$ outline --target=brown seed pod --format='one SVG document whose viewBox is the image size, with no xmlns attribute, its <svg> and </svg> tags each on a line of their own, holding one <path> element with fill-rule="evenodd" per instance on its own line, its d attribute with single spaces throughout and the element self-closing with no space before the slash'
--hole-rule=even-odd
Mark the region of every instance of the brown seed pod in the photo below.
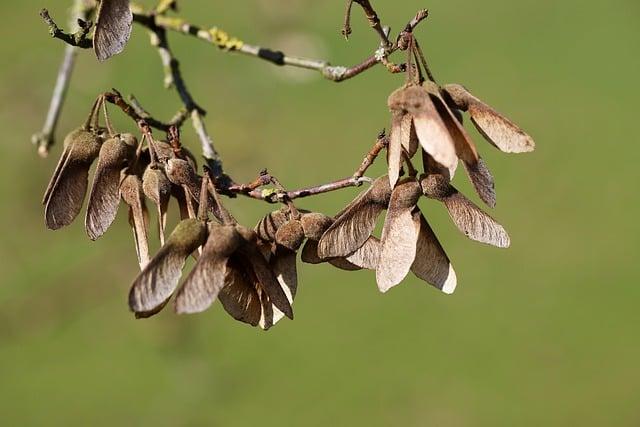
<svg viewBox="0 0 640 427">
<path fill-rule="evenodd" d="M 334 220 L 328 216 L 320 213 L 310 212 L 302 215 L 300 221 L 306 238 L 317 241 L 320 240 L 325 231 L 333 224 Z"/>
<path fill-rule="evenodd" d="M 143 196 L 142 183 L 138 176 L 129 174 L 125 171 L 121 180 L 120 189 L 120 194 L 122 199 L 129 207 L 129 222 L 133 231 L 137 256 L 141 270 L 147 265 L 150 259 L 148 241 L 148 216 Z"/>
<path fill-rule="evenodd" d="M 205 243 L 207 236 L 207 228 L 205 222 L 195 219 L 188 219 L 180 222 L 169 237 L 166 243 L 158 252 L 134 281 L 129 294 L 129 307 L 135 313 L 143 313 L 153 311 L 165 303 L 170 298 L 177 286 L 186 260 L 192 252 Z"/>
<path fill-rule="evenodd" d="M 421 193 L 420 185 L 414 180 L 408 180 L 399 184 L 392 193 L 382 233 L 381 242 L 382 249 L 376 271 L 376 278 L 380 292 L 386 292 L 392 287 L 400 283 L 409 272 L 416 255 L 416 247 L 420 226 L 420 221 L 414 214 L 414 210 L 417 211 L 416 205 Z"/>
<path fill-rule="evenodd" d="M 43 202 L 45 206 L 45 221 L 48 228 L 55 230 L 70 224 L 80 212 L 87 189 L 89 168 L 98 155 L 102 141 L 100 137 L 92 131 L 79 128 L 67 135 L 64 142 L 64 149 L 44 196 Z"/>
<path fill-rule="evenodd" d="M 142 181 L 143 185 L 143 191 L 146 197 L 150 199 L 157 207 L 158 221 L 158 225 L 161 245 L 164 245 L 166 221 L 169 201 L 171 197 L 173 186 L 166 176 L 163 169 L 149 165 L 145 170 Z"/>
<path fill-rule="evenodd" d="M 239 247 L 243 240 L 234 226 L 224 226 L 211 223 L 209 227 L 209 236 L 198 261 L 178 292 L 175 301 L 175 309 L 177 313 L 194 313 L 206 311 L 216 299 L 221 289 L 225 286 L 226 268 L 229 258 Z"/>
<path fill-rule="evenodd" d="M 497 148 L 506 153 L 519 153 L 530 152 L 535 149 L 535 144 L 532 138 L 514 123 L 510 120 L 474 96 L 465 88 L 461 85 L 457 84 L 451 84 L 443 87 L 444 91 L 447 96 L 449 101 L 457 108 L 470 114 L 472 121 L 478 130 L 485 138 L 489 142 Z"/>
<path fill-rule="evenodd" d="M 267 241 L 275 241 L 276 237 L 276 233 L 280 227 L 282 227 L 289 219 L 289 210 L 287 206 L 272 212 L 263 217 L 255 227 L 255 231 L 260 239 Z"/>
<path fill-rule="evenodd" d="M 98 9 L 93 40 L 94 50 L 98 60 L 103 61 L 123 51 L 126 44 L 130 36 L 133 19 L 133 15 L 130 9 L 129 0 L 101 0 Z"/>
<path fill-rule="evenodd" d="M 168 178 L 173 184 L 187 187 L 191 193 L 191 196 L 197 201 L 199 197 L 200 183 L 197 175 L 192 165 L 187 161 L 182 159 L 172 158 L 167 161 L 166 174 Z"/>
<path fill-rule="evenodd" d="M 439 289 L 446 294 L 452 294 L 457 286 L 457 277 L 449 259 L 444 250 L 426 219 L 420 212 L 414 210 L 414 215 L 419 216 L 420 224 L 420 231 L 418 236 L 416 256 L 414 261 L 411 267 L 411 271 L 419 278 Z"/>
<path fill-rule="evenodd" d="M 442 119 L 431 98 L 428 91 L 423 87 L 415 85 L 410 85 L 394 91 L 388 100 L 388 105 L 391 110 L 403 110 L 411 114 L 418 139 L 422 147 L 440 163 L 450 169 L 455 169 L 457 162 L 457 157 L 455 147 L 455 142 L 450 134 L 446 125 Z"/>
<path fill-rule="evenodd" d="M 291 251 L 297 251 L 304 241 L 305 235 L 301 221 L 299 220 L 292 219 L 280 227 L 277 231 L 275 237 L 275 242 Z"/>
<path fill-rule="evenodd" d="M 95 240 L 105 233 L 115 219 L 120 199 L 119 186 L 120 188 L 121 171 L 133 158 L 137 145 L 137 139 L 132 134 L 121 134 L 113 137 L 105 141 L 101 146 L 89 198 L 85 220 L 85 228 L 91 240 Z"/>
<path fill-rule="evenodd" d="M 379 214 L 387 207 L 391 194 L 388 177 L 384 176 L 374 181 L 370 188 L 363 192 L 338 215 L 336 220 L 326 231 L 319 242 L 318 255 L 323 258 L 347 257 L 360 248 L 373 232 Z"/>
<path fill-rule="evenodd" d="M 504 228 L 472 202 L 450 185 L 444 177 L 437 175 L 430 175 L 422 179 L 421 184 L 422 189 L 425 196 L 438 200 L 444 203 L 455 225 L 468 237 L 473 240 L 502 248 L 507 248 L 510 244 L 510 239 Z"/>
</svg>

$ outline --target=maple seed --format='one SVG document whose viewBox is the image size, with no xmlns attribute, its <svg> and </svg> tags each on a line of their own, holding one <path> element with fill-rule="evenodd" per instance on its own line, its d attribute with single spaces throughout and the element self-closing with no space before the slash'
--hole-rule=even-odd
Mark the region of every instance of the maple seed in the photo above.
<svg viewBox="0 0 640 427">
<path fill-rule="evenodd" d="M 120 185 L 121 171 L 132 159 L 135 154 L 137 139 L 132 134 L 124 134 L 110 138 L 103 143 L 99 153 L 98 160 L 89 199 L 85 220 L 85 228 L 91 240 L 95 240 L 107 230 L 115 219 L 120 199 L 119 187 Z"/>
<path fill-rule="evenodd" d="M 97 14 L 95 29 L 93 40 L 95 54 L 100 61 L 104 61 L 108 59 L 112 56 L 122 52 L 130 37 L 133 19 L 133 15 L 130 9 L 129 0 L 101 0 Z"/>
<path fill-rule="evenodd" d="M 180 222 L 169 237 L 166 243 L 152 259 L 135 280 L 131 288 L 129 296 L 129 306 L 134 313 L 141 314 L 152 312 L 165 304 L 176 288 L 187 257 L 206 241 L 207 235 L 207 228 L 204 222 L 197 219 L 188 219 Z"/>
<path fill-rule="evenodd" d="M 89 168 L 99 153 L 102 141 L 100 137 L 94 132 L 85 128 L 80 128 L 73 131 L 65 137 L 63 152 L 45 193 L 43 201 L 45 205 L 45 221 L 48 228 L 54 230 L 70 225 L 80 212 L 87 191 Z"/>
</svg>

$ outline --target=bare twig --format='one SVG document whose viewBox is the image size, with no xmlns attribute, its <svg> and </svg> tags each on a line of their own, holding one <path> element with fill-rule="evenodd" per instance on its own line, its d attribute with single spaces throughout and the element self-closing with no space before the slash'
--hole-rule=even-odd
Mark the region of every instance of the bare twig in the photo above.
<svg viewBox="0 0 640 427">
<path fill-rule="evenodd" d="M 156 29 L 168 30 L 194 37 L 218 47 L 223 51 L 240 53 L 265 60 L 276 65 L 303 68 L 318 71 L 324 78 L 336 82 L 342 82 L 358 75 L 383 61 L 389 55 L 402 47 L 398 43 L 392 44 L 378 19 L 370 5 L 367 0 L 357 0 L 358 4 L 365 3 L 364 9 L 371 22 L 378 22 L 374 27 L 387 47 L 384 55 L 374 54 L 359 64 L 351 67 L 335 66 L 324 60 L 290 56 L 280 51 L 254 45 L 248 44 L 217 27 L 212 27 L 207 30 L 194 25 L 180 18 L 166 16 L 155 12 L 145 12 L 141 7 L 132 5 L 135 22 L 155 32 Z M 43 18 L 48 25 L 53 36 L 62 40 L 69 44 L 83 48 L 91 48 L 92 44 L 90 39 L 81 33 L 75 34 L 68 34 L 59 29 L 47 13 Z M 428 11 L 421 9 L 407 25 L 405 31 L 411 31 L 428 16 Z M 393 72 L 398 72 L 398 68 L 388 67 Z M 165 82 L 170 83 L 168 77 Z"/>
<path fill-rule="evenodd" d="M 50 148 L 54 143 L 55 132 L 62 109 L 71 78 L 77 53 L 76 47 L 71 44 L 67 44 L 65 48 L 63 59 L 59 69 L 56 82 L 44 126 L 41 131 L 32 136 L 32 143 L 36 145 L 38 153 L 41 157 L 47 157 Z M 86 6 L 84 0 L 75 0 L 73 6 L 70 20 L 72 25 L 79 21 L 84 22 L 92 10 Z M 60 31 L 51 18 L 46 10 L 42 10 L 41 15 L 50 27 L 50 31 L 52 35 Z M 85 31 L 84 27 L 81 32 Z"/>
<path fill-rule="evenodd" d="M 379 134 L 377 138 L 376 142 L 372 148 L 362 161 L 361 165 L 352 177 L 357 178 L 361 178 L 365 174 L 368 169 L 374 162 L 378 156 L 380 152 L 388 146 L 389 140 L 385 133 L 385 130 L 382 130 Z"/>
<path fill-rule="evenodd" d="M 164 123 L 148 115 L 148 113 L 142 115 L 138 113 L 139 109 L 134 107 L 125 100 L 117 90 L 113 89 L 112 92 L 107 92 L 103 94 L 105 101 L 115 105 L 120 108 L 123 112 L 136 122 L 136 123 L 143 119 L 150 126 L 162 131 L 168 132 L 171 127 L 175 123 Z"/>
<path fill-rule="evenodd" d="M 77 21 L 79 28 L 75 33 L 68 33 L 59 28 L 58 26 L 51 17 L 47 9 L 41 9 L 40 15 L 48 26 L 50 35 L 61 40 L 70 45 L 81 48 L 92 48 L 93 44 L 92 39 L 87 36 L 92 26 L 92 24 L 78 17 Z"/>
<path fill-rule="evenodd" d="M 364 183 L 373 181 L 367 177 L 354 178 L 356 177 L 348 177 L 320 185 L 289 191 L 284 191 L 274 188 L 261 190 L 257 189 L 249 192 L 237 191 L 237 194 L 242 194 L 252 198 L 265 201 L 269 203 L 283 203 L 289 200 L 293 200 L 318 195 L 346 188 L 360 186 Z M 233 190 L 237 187 L 232 187 L 226 190 Z"/>
</svg>

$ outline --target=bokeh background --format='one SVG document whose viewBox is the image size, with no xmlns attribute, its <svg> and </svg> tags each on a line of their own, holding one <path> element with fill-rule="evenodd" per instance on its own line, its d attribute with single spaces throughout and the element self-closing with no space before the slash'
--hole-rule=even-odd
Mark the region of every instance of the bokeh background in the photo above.
<svg viewBox="0 0 640 427">
<path fill-rule="evenodd" d="M 640 35 L 638 0 L 582 1 L 523 0 L 374 2 L 385 24 L 399 30 L 421 6 L 433 12 L 417 33 L 440 82 L 461 82 L 530 131 L 539 145 L 532 155 L 504 155 L 478 139 L 480 150 L 495 174 L 500 205 L 491 213 L 509 229 L 514 245 L 506 251 L 469 242 L 453 227 L 441 205 L 426 201 L 421 204 L 457 268 L 460 288 L 448 297 L 412 277 L 384 296 L 377 291 L 373 272 L 344 273 L 327 266 L 301 266 L 295 321 L 284 321 L 266 333 L 232 321 L 217 305 L 205 314 L 182 318 L 167 310 L 151 320 L 135 321 L 125 305 L 128 288 L 136 272 L 135 253 L 123 210 L 109 233 L 94 244 L 85 237 L 81 220 L 61 232 L 45 230 L 41 197 L 61 150 L 58 144 L 46 161 L 38 158 L 28 139 L 43 122 L 63 48 L 61 42 L 49 38 L 37 12 L 46 5 L 60 23 L 66 22 L 66 1 L 1 1 L 0 106 L 0 197 L 0 424 L 5 425 L 68 425 L 243 426 L 252 425 L 489 426 L 640 425 L 640 314 L 638 166 L 640 143 L 636 134 Z M 351 174 L 381 128 L 389 124 L 386 96 L 403 81 L 379 68 L 341 85 L 325 81 L 312 72 L 292 72 L 254 59 L 222 52 L 199 41 L 172 34 L 170 39 L 194 95 L 209 112 L 206 121 L 230 174 L 246 182 L 265 166 L 291 187 L 320 183 Z M 371 53 L 378 41 L 356 9 L 352 39 L 347 43 L 339 35 L 344 1 L 264 0 L 222 1 L 182 0 L 182 16 L 201 25 L 218 25 L 245 40 L 300 55 L 325 57 L 335 64 L 354 64 Z M 101 66 L 87 50 L 81 54 L 59 129 L 59 139 L 83 120 L 96 94 L 112 87 L 134 94 L 157 116 L 168 119 L 179 105 L 174 93 L 163 89 L 160 63 L 143 30 L 137 26 L 127 52 Z M 334 214 L 358 192 L 354 188 L 303 202 L 302 206 Z M 254 201 L 238 200 L 229 205 L 244 224 L 252 225 L 271 207 Z M 132 130 L 132 124 L 113 110 L 118 128 Z M 199 148 L 192 132 L 185 130 L 186 145 Z M 462 173 L 456 183 L 472 195 Z"/>
</svg>

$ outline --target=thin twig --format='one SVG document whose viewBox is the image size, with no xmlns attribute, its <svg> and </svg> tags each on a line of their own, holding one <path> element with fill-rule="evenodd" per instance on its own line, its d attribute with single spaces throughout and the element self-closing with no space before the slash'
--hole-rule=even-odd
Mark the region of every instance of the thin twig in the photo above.
<svg viewBox="0 0 640 427">
<path fill-rule="evenodd" d="M 164 123 L 150 116 L 143 116 L 138 113 L 137 109 L 128 103 L 117 90 L 113 89 L 112 92 L 107 92 L 103 94 L 105 101 L 106 101 L 118 107 L 127 115 L 137 123 L 141 120 L 143 120 L 149 124 L 147 125 L 162 131 L 168 132 L 172 125 L 171 123 Z"/>
<path fill-rule="evenodd" d="M 280 51 L 245 43 L 241 40 L 216 27 L 212 27 L 207 30 L 194 25 L 182 19 L 152 12 L 146 13 L 140 6 L 132 5 L 133 16 L 135 22 L 153 31 L 158 28 L 172 31 L 191 36 L 211 44 L 227 52 L 238 52 L 250 56 L 262 59 L 277 65 L 309 69 L 320 72 L 323 77 L 334 82 L 341 82 L 356 76 L 378 64 L 389 55 L 402 47 L 397 43 L 393 44 L 389 43 L 384 55 L 375 54 L 366 59 L 361 63 L 351 67 L 335 66 L 324 60 L 290 56 Z M 47 13 L 42 17 L 48 25 L 52 36 L 62 40 L 69 44 L 83 48 L 92 48 L 92 41 L 80 32 L 72 35 L 60 30 Z M 428 10 L 420 10 L 416 15 L 407 25 L 405 31 L 411 31 L 428 16 Z M 380 32 L 383 41 L 386 45 L 388 38 L 382 26 L 376 25 L 376 31 Z M 397 69 L 391 68 L 391 72 L 397 72 Z"/>
<path fill-rule="evenodd" d="M 381 22 L 376 12 L 372 6 L 369 0 L 352 0 L 361 6 L 365 13 L 367 19 L 370 25 L 378 34 L 385 46 L 390 47 L 392 44 L 388 38 L 388 36 L 385 32 L 381 24 Z"/>
<path fill-rule="evenodd" d="M 38 154 L 42 157 L 47 157 L 50 147 L 55 143 L 55 132 L 61 113 L 70 82 L 74 66 L 77 53 L 76 47 L 71 44 L 67 44 L 65 48 L 63 59 L 59 69 L 53 93 L 45 122 L 42 129 L 37 133 L 32 136 L 32 142 L 37 148 Z M 70 22 L 72 26 L 79 20 L 86 20 L 91 11 L 86 5 L 84 0 L 75 0 L 72 10 Z M 55 29 L 59 30 L 47 12 L 44 11 L 43 19 L 50 25 L 50 31 L 55 34 Z M 53 24 L 53 32 L 50 24 Z"/>
<path fill-rule="evenodd" d="M 360 166 L 353 176 L 355 178 L 361 178 L 366 172 L 370 166 L 374 163 L 380 152 L 388 146 L 389 140 L 385 133 L 385 130 L 382 130 L 379 134 L 375 144 L 363 160 Z"/>
</svg>

